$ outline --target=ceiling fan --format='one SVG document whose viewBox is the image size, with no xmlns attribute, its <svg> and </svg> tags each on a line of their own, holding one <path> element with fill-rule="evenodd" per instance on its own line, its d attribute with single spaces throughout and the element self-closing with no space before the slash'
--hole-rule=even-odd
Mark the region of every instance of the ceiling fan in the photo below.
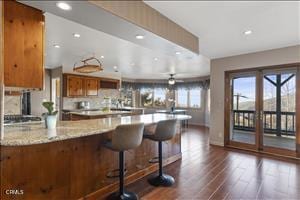
<svg viewBox="0 0 300 200">
<path fill-rule="evenodd" d="M 177 80 L 176 78 L 176 81 L 174 77 L 176 74 L 175 73 L 173 74 L 169 74 L 170 76 L 168 80 L 168 84 L 171 85 L 173 85 L 177 82 L 185 82 L 182 80 Z"/>
</svg>

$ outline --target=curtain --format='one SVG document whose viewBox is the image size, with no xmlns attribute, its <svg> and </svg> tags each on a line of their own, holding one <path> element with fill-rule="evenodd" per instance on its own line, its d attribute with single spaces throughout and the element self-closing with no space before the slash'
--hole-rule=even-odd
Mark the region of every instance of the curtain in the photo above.
<svg viewBox="0 0 300 200">
<path fill-rule="evenodd" d="M 174 84 L 176 85 L 170 85 L 167 83 L 151 83 L 133 82 L 129 82 L 123 81 L 122 84 L 122 89 L 125 90 L 131 90 L 150 89 L 156 88 L 167 89 L 176 89 L 174 90 L 181 89 L 192 89 L 196 88 L 209 89 L 210 85 L 210 80 L 198 80 L 200 81 L 195 81 L 187 82 L 189 81 L 183 82 L 178 82 Z"/>
<path fill-rule="evenodd" d="M 204 80 L 202 81 L 203 80 L 199 81 L 185 82 L 180 82 L 175 84 L 174 88 L 177 90 L 178 89 L 194 89 L 196 88 L 209 89 L 210 85 L 210 80 Z"/>
</svg>

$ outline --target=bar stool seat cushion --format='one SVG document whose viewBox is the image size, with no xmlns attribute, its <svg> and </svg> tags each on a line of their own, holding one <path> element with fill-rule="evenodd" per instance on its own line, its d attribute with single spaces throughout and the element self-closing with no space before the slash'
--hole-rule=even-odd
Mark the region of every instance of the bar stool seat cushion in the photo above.
<svg viewBox="0 0 300 200">
<path fill-rule="evenodd" d="M 112 134 L 112 139 L 104 143 L 104 146 L 114 151 L 124 151 L 138 147 L 141 144 L 143 136 L 144 124 L 142 123 L 135 123 L 137 124 L 133 124 L 119 125 Z"/>
<path fill-rule="evenodd" d="M 170 119 L 172 120 L 159 121 L 156 127 L 154 135 L 153 133 L 152 135 L 149 131 L 145 130 L 144 133 L 143 137 L 154 141 L 164 141 L 172 139 L 176 133 L 176 124 L 177 120 L 175 119 Z"/>
</svg>

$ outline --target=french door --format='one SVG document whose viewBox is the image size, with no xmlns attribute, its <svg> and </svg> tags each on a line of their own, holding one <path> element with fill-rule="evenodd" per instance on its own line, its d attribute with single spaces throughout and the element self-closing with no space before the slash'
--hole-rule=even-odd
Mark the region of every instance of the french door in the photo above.
<svg viewBox="0 0 300 200">
<path fill-rule="evenodd" d="M 245 71 L 236 71 L 226 72 L 225 97 L 225 145 L 228 146 L 283 155 L 297 157 L 300 153 L 300 122 L 299 117 L 300 103 L 300 68 L 298 64 L 293 66 L 283 67 L 261 68 L 257 70 Z"/>
</svg>

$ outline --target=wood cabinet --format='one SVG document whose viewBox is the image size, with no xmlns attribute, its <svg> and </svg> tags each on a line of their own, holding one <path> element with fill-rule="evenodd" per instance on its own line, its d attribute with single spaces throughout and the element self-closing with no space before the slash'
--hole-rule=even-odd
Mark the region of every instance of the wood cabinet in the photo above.
<svg viewBox="0 0 300 200">
<path fill-rule="evenodd" d="M 85 78 L 86 90 L 86 96 L 96 96 L 98 95 L 98 91 L 99 79 L 97 78 Z"/>
<path fill-rule="evenodd" d="M 72 97 L 85 96 L 85 86 L 84 79 L 82 77 L 73 75 L 66 75 L 65 78 L 64 91 L 65 93 L 66 91 L 65 96 Z"/>
<path fill-rule="evenodd" d="M 98 96 L 98 92 L 99 88 L 98 86 L 99 84 L 99 78 L 95 77 L 84 76 L 69 74 L 64 74 L 63 92 L 65 97 L 77 97 L 94 96 Z"/>
<path fill-rule="evenodd" d="M 43 89 L 44 85 L 44 16 L 42 11 L 36 9 L 14 1 L 4 1 L 4 80 L 5 86 L 10 87 L 35 88 Z"/>
<path fill-rule="evenodd" d="M 100 81 L 100 88 L 105 89 L 119 89 L 120 87 L 120 81 L 116 79 L 110 79 L 102 78 Z"/>
<path fill-rule="evenodd" d="M 64 96 L 67 97 L 81 97 L 94 96 L 98 96 L 98 94 L 99 90 L 104 89 L 119 89 L 120 87 L 120 80 L 115 79 L 111 79 L 96 77 L 85 76 L 72 74 L 64 74 L 63 91 Z"/>
</svg>

